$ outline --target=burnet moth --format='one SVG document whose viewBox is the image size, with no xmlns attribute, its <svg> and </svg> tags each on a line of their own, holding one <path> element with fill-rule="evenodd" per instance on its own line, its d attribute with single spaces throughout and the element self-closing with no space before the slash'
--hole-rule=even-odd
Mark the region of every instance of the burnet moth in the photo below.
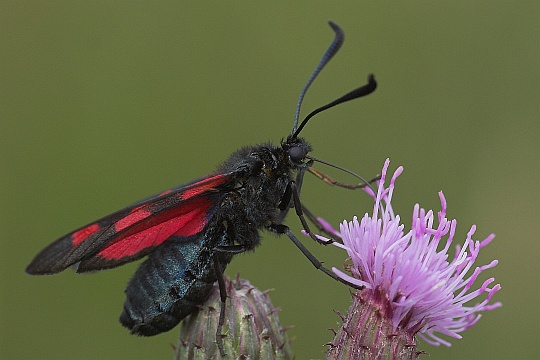
<svg viewBox="0 0 540 360">
<path fill-rule="evenodd" d="M 268 143 L 244 147 L 236 151 L 210 175 L 174 188 L 115 212 L 65 235 L 42 250 L 25 269 L 31 275 L 55 274 L 73 266 L 78 273 L 109 269 L 148 256 L 135 272 L 125 291 L 126 297 L 120 321 L 133 334 L 149 336 L 169 331 L 206 300 L 215 282 L 218 282 L 222 304 L 216 339 L 222 355 L 221 332 L 225 311 L 226 292 L 223 273 L 233 256 L 253 249 L 259 245 L 261 230 L 287 235 L 314 266 L 336 280 L 347 283 L 321 264 L 297 238 L 283 222 L 289 210 L 294 209 L 304 229 L 315 241 L 319 241 L 310 230 L 306 217 L 320 229 L 320 224 L 301 202 L 300 191 L 304 174 L 308 171 L 328 183 L 349 188 L 358 188 L 368 185 L 368 180 L 354 185 L 337 182 L 312 167 L 315 162 L 332 165 L 308 155 L 313 148 L 299 134 L 311 118 L 318 113 L 334 106 L 372 93 L 377 86 L 372 74 L 368 78 L 368 83 L 313 111 L 298 125 L 301 104 L 306 92 L 318 74 L 338 51 L 344 41 L 344 33 L 336 23 L 328 22 L 336 35 L 301 92 L 297 106 L 292 133 L 278 146 Z"/>
</svg>

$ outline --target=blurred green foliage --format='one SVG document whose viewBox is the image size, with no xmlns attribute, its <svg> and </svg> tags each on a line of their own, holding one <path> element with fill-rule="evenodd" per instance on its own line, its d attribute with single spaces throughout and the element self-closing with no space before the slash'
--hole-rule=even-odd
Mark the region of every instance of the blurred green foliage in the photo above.
<svg viewBox="0 0 540 360">
<path fill-rule="evenodd" d="M 207 2 L 1 1 L 0 8 L 0 257 L 0 359 L 115 359 L 172 358 L 177 330 L 151 338 L 132 337 L 116 322 L 124 300 L 123 290 L 136 264 L 84 277 L 68 271 L 53 277 L 29 277 L 22 270 L 39 250 L 60 235 L 150 194 L 206 174 L 238 146 L 270 140 L 277 142 L 290 131 L 298 94 L 333 35 L 326 23 L 331 18 L 346 30 L 345 46 L 310 89 L 303 107 L 304 113 L 365 82 L 368 73 L 374 72 L 380 84 L 376 94 L 320 114 L 303 133 L 314 145 L 314 156 L 345 166 L 369 178 L 379 172 L 386 157 L 392 158 L 391 169 L 404 165 L 393 200 L 407 225 L 414 203 L 438 210 L 437 190 L 444 189 L 451 217 L 458 218 L 458 239 L 463 239 L 471 224 L 477 224 L 477 240 L 496 232 L 496 240 L 481 254 L 480 263 L 500 259 L 500 264 L 490 273 L 504 288 L 497 296 L 504 307 L 488 314 L 449 349 L 420 345 L 435 359 L 480 359 L 533 358 L 538 338 L 538 300 L 540 242 L 534 223 L 539 201 L 539 166 L 540 2 L 378 2 L 228 3 Z M 298 359 L 324 358 L 324 347 L 339 319 L 332 310 L 346 311 L 350 290 L 314 270 L 288 239 L 268 236 L 257 252 L 237 257 L 226 271 L 232 276 L 238 272 L 261 289 L 275 288 L 271 295 L 285 325 L 293 325 L 294 350 Z M 329 187 L 308 176 L 301 195 L 310 208 L 334 223 L 371 210 L 367 195 Z M 306 242 L 327 265 L 340 267 L 345 253 Z M 292 215 L 287 221 L 298 232 L 298 222 Z M 343 173 L 328 172 L 333 176 L 350 181 Z"/>
</svg>

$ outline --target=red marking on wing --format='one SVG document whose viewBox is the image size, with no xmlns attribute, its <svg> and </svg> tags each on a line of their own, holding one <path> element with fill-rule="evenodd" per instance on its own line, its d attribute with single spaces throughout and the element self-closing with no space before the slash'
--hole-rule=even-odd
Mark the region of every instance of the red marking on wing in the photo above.
<svg viewBox="0 0 540 360">
<path fill-rule="evenodd" d="M 115 227 L 116 232 L 119 232 L 135 223 L 140 221 L 152 215 L 152 213 L 142 207 L 138 207 L 133 209 L 131 213 L 123 218 L 116 222 Z"/>
<path fill-rule="evenodd" d="M 206 216 L 206 212 L 208 208 L 211 203 L 207 200 L 208 203 L 201 206 L 193 211 L 190 212 L 180 218 L 175 219 L 178 221 L 178 225 L 180 225 L 174 235 L 186 237 L 196 234 L 202 231 L 207 221 Z"/>
<path fill-rule="evenodd" d="M 185 200 L 205 192 L 225 182 L 228 178 L 221 174 L 213 177 L 207 178 L 193 184 L 189 186 L 189 188 L 180 194 L 181 199 Z"/>
<path fill-rule="evenodd" d="M 100 226 L 96 223 L 94 223 L 73 233 L 71 236 L 72 244 L 73 245 L 75 246 L 80 244 L 94 233 L 99 230 L 100 230 Z"/>
<path fill-rule="evenodd" d="M 114 242 L 99 252 L 96 256 L 113 260 L 118 260 L 125 257 L 134 255 L 149 247 L 154 247 L 159 245 L 173 235 L 186 236 L 190 236 L 202 231 L 207 221 L 207 212 L 212 203 L 209 199 L 202 197 L 159 213 L 137 224 L 115 239 Z"/>
</svg>

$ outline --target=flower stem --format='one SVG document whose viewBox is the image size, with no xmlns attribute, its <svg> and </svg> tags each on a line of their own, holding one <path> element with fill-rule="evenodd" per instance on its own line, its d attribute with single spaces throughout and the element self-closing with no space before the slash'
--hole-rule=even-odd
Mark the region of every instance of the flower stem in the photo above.
<svg viewBox="0 0 540 360">
<path fill-rule="evenodd" d="M 352 296 L 353 300 L 346 316 L 342 318 L 343 324 L 336 333 L 333 341 L 329 344 L 330 348 L 327 353 L 326 359 L 330 360 L 345 359 L 356 359 L 367 360 L 381 359 L 417 360 L 421 352 L 417 352 L 417 345 L 414 336 L 399 328 L 394 331 L 391 316 L 391 309 L 384 304 L 388 303 L 374 292 L 367 292 L 359 291 Z"/>
</svg>

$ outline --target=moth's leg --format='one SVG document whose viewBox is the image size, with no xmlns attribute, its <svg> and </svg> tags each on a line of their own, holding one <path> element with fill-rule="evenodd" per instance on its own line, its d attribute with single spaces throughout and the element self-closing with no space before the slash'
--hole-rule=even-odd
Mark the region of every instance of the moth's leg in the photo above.
<svg viewBox="0 0 540 360">
<path fill-rule="evenodd" d="M 312 213 L 304 204 L 301 204 L 304 215 L 312 222 L 320 233 L 324 233 L 324 234 L 335 242 L 343 243 L 342 242 L 342 240 L 333 233 L 329 232 L 324 225 L 320 222 L 319 218 Z"/>
<path fill-rule="evenodd" d="M 380 179 L 380 175 L 377 176 L 368 181 L 357 184 L 351 184 L 342 182 L 335 180 L 326 174 L 320 171 L 315 169 L 312 167 L 308 167 L 307 170 L 318 178 L 322 180 L 326 183 L 332 186 L 336 186 L 348 189 L 356 189 L 363 188 L 367 186 Z"/>
<path fill-rule="evenodd" d="M 333 240 L 329 240 L 327 241 L 317 238 L 313 232 L 310 229 L 308 224 L 304 216 L 303 209 L 297 189 L 296 184 L 293 180 L 289 184 L 296 213 L 300 220 L 303 228 L 310 237 L 315 241 L 321 244 L 327 245 L 333 242 Z"/>
<path fill-rule="evenodd" d="M 235 244 L 236 245 L 231 245 L 217 246 L 213 248 L 213 251 L 221 253 L 225 253 L 229 254 L 234 255 L 253 249 L 253 247 L 251 247 L 243 245 Z"/>
<path fill-rule="evenodd" d="M 337 276 L 335 273 L 323 266 L 321 262 L 300 242 L 286 225 L 280 224 L 273 224 L 268 227 L 269 230 L 274 232 L 278 234 L 284 234 L 288 236 L 299 249 L 308 259 L 315 267 L 316 269 L 320 270 L 335 280 L 357 289 L 362 289 L 363 287 L 353 284 Z"/>
<path fill-rule="evenodd" d="M 234 245 L 230 245 L 216 246 L 212 249 L 213 253 L 213 259 L 214 269 L 218 284 L 219 287 L 221 303 L 219 320 L 216 333 L 216 340 L 221 357 L 226 356 L 223 346 L 222 339 L 225 335 L 221 334 L 225 319 L 226 299 L 227 298 L 226 285 L 224 279 L 224 271 L 218 258 L 218 254 L 226 254 L 235 255 L 246 251 L 253 248 L 243 245 L 236 244 Z"/>
<path fill-rule="evenodd" d="M 226 356 L 224 349 L 222 340 L 225 335 L 222 334 L 222 329 L 225 319 L 226 299 L 227 295 L 226 290 L 226 286 L 225 284 L 223 270 L 219 261 L 215 253 L 213 256 L 214 269 L 218 284 L 220 295 L 221 302 L 219 319 L 216 332 L 216 340 L 219 351 L 221 356 L 224 357 Z"/>
</svg>

